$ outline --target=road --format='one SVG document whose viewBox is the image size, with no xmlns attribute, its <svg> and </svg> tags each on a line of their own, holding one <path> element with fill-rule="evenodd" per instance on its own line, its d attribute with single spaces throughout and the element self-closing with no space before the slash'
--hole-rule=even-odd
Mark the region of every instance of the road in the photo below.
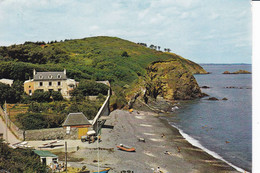
<svg viewBox="0 0 260 173">
<path fill-rule="evenodd" d="M 21 141 L 17 139 L 9 129 L 8 128 L 7 135 L 8 133 L 7 137 L 8 143 L 13 144 Z M 2 119 L 1 117 L 0 120 L 0 133 L 3 133 L 3 138 L 6 139 L 6 126 L 3 120 Z"/>
</svg>

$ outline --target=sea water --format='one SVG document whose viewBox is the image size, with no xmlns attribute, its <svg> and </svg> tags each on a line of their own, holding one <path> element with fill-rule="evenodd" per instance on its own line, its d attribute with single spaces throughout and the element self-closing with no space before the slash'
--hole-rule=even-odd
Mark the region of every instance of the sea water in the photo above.
<svg viewBox="0 0 260 173">
<path fill-rule="evenodd" d="M 181 132 L 196 142 L 209 153 L 230 163 L 234 167 L 238 167 L 248 171 L 252 171 L 252 91 L 252 74 L 221 74 L 225 71 L 235 72 L 241 69 L 246 70 L 251 72 L 251 65 L 225 65 L 205 64 L 201 65 L 206 71 L 211 72 L 211 74 L 201 75 L 194 75 L 200 87 L 201 86 L 207 86 L 210 88 L 200 90 L 210 96 L 195 100 L 183 102 L 176 106 L 180 109 L 176 109 L 175 105 L 170 116 L 165 117 L 169 122 L 172 125 L 180 129 Z M 210 97 L 215 97 L 219 99 L 218 101 L 206 100 Z M 222 100 L 223 98 L 227 98 L 227 100 Z"/>
</svg>

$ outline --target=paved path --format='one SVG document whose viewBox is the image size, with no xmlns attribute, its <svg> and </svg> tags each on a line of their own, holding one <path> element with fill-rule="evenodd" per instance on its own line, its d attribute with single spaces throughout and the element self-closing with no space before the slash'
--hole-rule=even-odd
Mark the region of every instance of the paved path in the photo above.
<svg viewBox="0 0 260 173">
<path fill-rule="evenodd" d="M 7 135 L 8 133 L 7 139 L 8 137 L 7 141 L 8 139 L 8 143 L 13 144 L 21 141 L 17 139 L 9 129 L 8 128 Z M 6 126 L 3 120 L 2 119 L 1 117 L 0 120 L 0 133 L 3 133 L 3 138 L 6 139 Z"/>
</svg>

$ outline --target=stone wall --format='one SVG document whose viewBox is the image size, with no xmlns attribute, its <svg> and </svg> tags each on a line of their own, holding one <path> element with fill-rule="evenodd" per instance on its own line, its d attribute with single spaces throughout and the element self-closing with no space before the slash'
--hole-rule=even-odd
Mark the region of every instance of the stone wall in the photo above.
<svg viewBox="0 0 260 173">
<path fill-rule="evenodd" d="M 26 141 L 35 140 L 47 140 L 64 139 L 77 139 L 78 135 L 78 129 L 76 128 L 71 128 L 70 130 L 70 134 L 66 134 L 66 129 L 61 127 L 59 128 L 52 128 L 46 129 L 30 130 L 26 130 L 25 133 L 25 139 Z"/>
</svg>

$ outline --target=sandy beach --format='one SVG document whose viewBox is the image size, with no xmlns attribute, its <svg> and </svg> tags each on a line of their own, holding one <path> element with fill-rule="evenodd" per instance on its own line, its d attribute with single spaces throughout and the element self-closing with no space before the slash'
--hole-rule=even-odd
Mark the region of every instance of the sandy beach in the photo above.
<svg viewBox="0 0 260 173">
<path fill-rule="evenodd" d="M 101 141 L 98 145 L 101 148 L 98 155 L 97 145 L 97 142 L 92 144 L 84 143 L 79 140 L 67 141 L 69 150 L 69 157 L 82 158 L 82 161 L 78 162 L 69 162 L 69 166 L 81 168 L 84 166 L 91 170 L 97 170 L 98 163 L 96 162 L 99 154 L 99 166 L 102 168 L 110 167 L 112 172 L 120 172 L 124 170 L 130 170 L 136 173 L 150 173 L 159 166 L 162 172 L 176 173 L 215 172 L 237 172 L 236 170 L 224 162 L 215 158 L 198 148 L 193 146 L 184 139 L 180 134 L 178 130 L 172 127 L 165 121 L 158 118 L 156 114 L 150 112 L 134 111 L 132 113 L 122 110 L 115 110 L 110 115 L 110 119 L 106 121 L 105 126 L 101 132 Z M 123 144 L 134 147 L 136 148 L 136 152 L 125 152 L 117 149 L 115 145 Z M 29 145 L 36 147 L 40 143 L 36 141 L 29 141 Z M 52 152 L 64 151 L 64 147 L 53 149 Z M 139 138 L 144 138 L 146 142 L 138 141 Z M 77 151 L 77 146 L 79 146 L 79 150 Z"/>
</svg>

